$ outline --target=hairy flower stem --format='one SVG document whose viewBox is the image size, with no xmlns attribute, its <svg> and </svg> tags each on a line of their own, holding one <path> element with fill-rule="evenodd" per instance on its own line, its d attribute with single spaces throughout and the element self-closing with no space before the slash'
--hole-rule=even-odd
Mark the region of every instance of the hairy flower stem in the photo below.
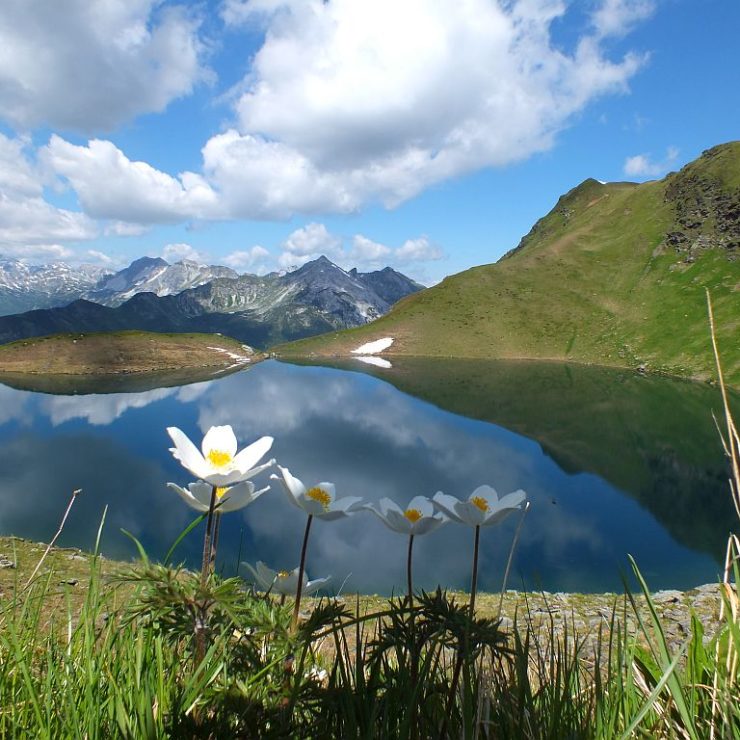
<svg viewBox="0 0 740 740">
<path fill-rule="evenodd" d="M 408 589 L 409 607 L 413 609 L 413 591 L 412 568 L 412 557 L 414 537 L 412 533 L 409 537 L 408 553 L 407 558 L 407 579 Z"/>
<path fill-rule="evenodd" d="M 218 545 L 221 521 L 222 516 L 220 511 L 216 511 L 215 516 L 212 539 L 210 559 L 210 569 L 213 573 L 215 569 L 215 565 L 216 553 Z"/>
<path fill-rule="evenodd" d="M 471 621 L 474 618 L 475 610 L 475 605 L 477 589 L 478 568 L 480 533 L 480 526 L 476 526 L 475 529 L 474 550 L 471 583 L 471 593 L 469 607 L 469 615 Z"/>
<path fill-rule="evenodd" d="M 292 622 L 292 629 L 295 630 L 297 626 L 300 606 L 305 568 L 305 561 L 310 530 L 313 519 L 313 515 L 308 515 L 308 517 L 302 545 L 299 569 L 297 589 L 293 615 Z"/>
<path fill-rule="evenodd" d="M 202 591 L 205 591 L 206 585 L 211 568 L 212 554 L 212 534 L 214 511 L 217 495 L 217 487 L 213 485 L 204 538 L 200 586 Z M 196 669 L 202 662 L 205 656 L 206 650 L 206 642 L 207 620 L 205 612 L 197 614 L 194 627 L 194 632 L 196 648 L 195 657 L 195 665 Z"/>
<path fill-rule="evenodd" d="M 201 579 L 201 588 L 205 587 L 210 570 L 212 555 L 212 536 L 214 512 L 217 495 L 217 487 L 213 485 L 209 507 L 204 538 L 204 542 L 202 562 Z"/>
</svg>

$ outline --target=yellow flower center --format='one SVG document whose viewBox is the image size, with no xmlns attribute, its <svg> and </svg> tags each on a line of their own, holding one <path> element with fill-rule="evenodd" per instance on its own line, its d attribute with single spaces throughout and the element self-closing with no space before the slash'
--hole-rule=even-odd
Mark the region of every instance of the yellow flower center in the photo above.
<svg viewBox="0 0 740 740">
<path fill-rule="evenodd" d="M 219 500 L 223 497 L 223 496 L 229 489 L 229 487 L 217 487 L 216 490 L 216 495 Z"/>
<path fill-rule="evenodd" d="M 232 461 L 232 457 L 229 453 L 213 449 L 207 453 L 207 458 L 214 467 L 220 468 L 225 466 Z"/>
<path fill-rule="evenodd" d="M 411 522 L 414 523 L 420 520 L 422 516 L 421 512 L 417 509 L 408 509 L 404 512 L 404 516 Z"/>
<path fill-rule="evenodd" d="M 331 495 L 323 489 L 319 487 L 314 487 L 307 491 L 307 497 L 318 502 L 326 509 L 328 509 L 331 502 Z"/>
<path fill-rule="evenodd" d="M 471 503 L 472 503 L 480 510 L 485 513 L 489 510 L 489 505 L 485 498 L 477 496 L 470 499 Z"/>
<path fill-rule="evenodd" d="M 286 579 L 291 575 L 289 571 L 285 570 L 282 570 L 278 572 L 277 577 L 280 579 Z"/>
</svg>

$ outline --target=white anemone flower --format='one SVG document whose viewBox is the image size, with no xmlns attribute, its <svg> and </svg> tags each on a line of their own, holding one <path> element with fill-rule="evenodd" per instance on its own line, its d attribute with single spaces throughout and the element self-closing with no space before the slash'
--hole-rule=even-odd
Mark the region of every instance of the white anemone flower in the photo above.
<svg viewBox="0 0 740 740">
<path fill-rule="evenodd" d="M 497 524 L 514 511 L 520 509 L 526 500 L 526 493 L 521 489 L 508 494 L 501 498 L 491 486 L 483 485 L 474 490 L 467 500 L 462 501 L 453 496 L 440 492 L 436 493 L 432 500 L 434 507 L 452 520 L 475 527 L 482 527 Z"/>
<path fill-rule="evenodd" d="M 447 521 L 441 513 L 435 511 L 434 505 L 429 498 L 422 496 L 417 496 L 410 501 L 408 506 L 404 511 L 395 502 L 388 498 L 384 498 L 379 501 L 377 509 L 371 505 L 366 505 L 366 509 L 372 512 L 389 528 L 394 531 L 411 536 L 423 535 L 434 530 Z"/>
<path fill-rule="evenodd" d="M 287 468 L 278 465 L 281 476 L 274 474 L 270 478 L 278 480 L 282 483 L 290 501 L 308 515 L 327 521 L 335 520 L 349 515 L 362 508 L 364 503 L 362 498 L 350 496 L 337 499 L 334 484 L 327 482 L 320 482 L 310 488 L 306 487 L 299 479 L 293 476 Z"/>
<path fill-rule="evenodd" d="M 266 566 L 262 561 L 258 561 L 255 567 L 247 563 L 242 563 L 252 574 L 256 582 L 263 590 L 289 596 L 295 596 L 298 584 L 299 567 L 289 571 L 275 571 Z M 331 576 L 310 580 L 304 571 L 302 593 L 308 595 L 314 593 L 331 581 Z"/>
<path fill-rule="evenodd" d="M 216 487 L 216 501 L 219 513 L 226 513 L 240 509 L 254 502 L 257 498 L 270 489 L 269 485 L 261 490 L 255 490 L 255 485 L 250 481 L 244 481 L 231 487 Z M 188 484 L 187 489 L 170 482 L 166 485 L 179 494 L 184 501 L 192 508 L 202 512 L 209 511 L 212 494 L 213 486 L 202 481 Z"/>
<path fill-rule="evenodd" d="M 176 447 L 169 448 L 173 455 L 181 464 L 198 478 L 213 486 L 222 487 L 249 479 L 275 463 L 275 459 L 257 467 L 258 461 L 271 449 L 274 439 L 265 435 L 244 449 L 237 453 L 237 441 L 231 425 L 211 427 L 205 435 L 202 442 L 202 453 L 181 430 L 175 427 L 168 427 L 167 431 Z"/>
</svg>

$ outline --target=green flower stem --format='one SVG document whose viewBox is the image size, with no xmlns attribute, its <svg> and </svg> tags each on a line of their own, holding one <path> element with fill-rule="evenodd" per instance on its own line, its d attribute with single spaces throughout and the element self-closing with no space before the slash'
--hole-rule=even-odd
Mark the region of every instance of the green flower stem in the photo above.
<svg viewBox="0 0 740 740">
<path fill-rule="evenodd" d="M 407 560 L 407 578 L 408 588 L 409 606 L 413 608 L 413 591 L 412 568 L 412 557 L 414 537 L 412 533 L 409 537 L 408 553 Z"/>
<path fill-rule="evenodd" d="M 302 584 L 305 568 L 305 562 L 307 547 L 311 526 L 313 519 L 313 515 L 308 515 L 308 518 L 304 535 L 301 552 L 297 589 L 294 609 L 292 621 L 292 628 L 294 631 L 297 626 L 302 591 L 303 583 Z"/>
</svg>

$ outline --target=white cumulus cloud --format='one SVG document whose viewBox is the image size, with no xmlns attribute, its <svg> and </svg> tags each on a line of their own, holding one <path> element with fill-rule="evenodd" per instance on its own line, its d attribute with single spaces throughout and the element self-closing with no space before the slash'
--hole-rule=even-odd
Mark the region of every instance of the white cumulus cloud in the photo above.
<svg viewBox="0 0 740 740">
<path fill-rule="evenodd" d="M 395 257 L 399 262 L 428 261 L 443 259 L 445 255 L 440 247 L 434 244 L 425 235 L 418 238 L 405 241 L 403 245 L 396 250 Z"/>
<path fill-rule="evenodd" d="M 200 263 L 208 263 L 208 256 L 200 252 L 191 245 L 186 243 L 172 243 L 164 246 L 162 253 L 162 257 L 170 263 L 182 260 L 189 260 Z"/>
<path fill-rule="evenodd" d="M 140 114 L 161 111 L 171 100 L 190 93 L 196 83 L 208 74 L 202 63 L 204 47 L 198 37 L 199 21 L 184 6 L 164 7 L 156 0 L 3 0 L 0 25 L 0 117 L 12 126 L 20 128 L 42 125 L 85 132 L 110 129 Z"/>
<path fill-rule="evenodd" d="M 265 36 L 245 78 L 234 89 L 235 120 L 230 128 L 211 137 L 202 147 L 202 170 L 173 176 L 129 159 L 110 142 L 95 140 L 80 148 L 54 136 L 48 147 L 53 170 L 69 180 L 88 215 L 127 222 L 154 223 L 198 219 L 288 219 L 297 214 L 350 213 L 377 201 L 391 208 L 436 183 L 482 168 L 504 166 L 550 148 L 561 130 L 594 99 L 607 94 L 623 93 L 646 57 L 632 52 L 613 59 L 604 51 L 603 39 L 623 33 L 651 12 L 652 3 L 639 0 L 601 0 L 581 35 L 567 47 L 553 42 L 550 27 L 568 12 L 567 4 L 556 0 L 421 0 L 358 2 L 354 0 L 250 0 L 229 0 L 222 8 L 222 19 L 236 27 L 254 22 Z"/>
<path fill-rule="evenodd" d="M 600 37 L 615 36 L 620 36 L 627 32 L 637 23 L 646 19 L 652 15 L 655 9 L 655 2 L 651 0 L 604 0 L 594 13 L 593 18 L 593 24 Z"/>
<path fill-rule="evenodd" d="M 349 260 L 356 264 L 372 264 L 386 259 L 393 253 L 390 247 L 374 241 L 360 234 L 356 234 L 352 240 L 352 246 L 348 256 Z"/>
<path fill-rule="evenodd" d="M 57 207 L 46 201 L 42 194 L 48 176 L 34 159 L 29 140 L 24 137 L 9 137 L 0 133 L 0 252 L 18 257 L 36 258 L 42 256 L 68 257 L 73 253 L 58 243 L 91 239 L 97 235 L 97 227 L 85 214 Z"/>
<path fill-rule="evenodd" d="M 655 177 L 663 175 L 669 170 L 676 160 L 679 152 L 677 148 L 673 147 L 669 147 L 664 158 L 660 161 L 655 161 L 645 154 L 640 154 L 628 157 L 625 161 L 623 168 L 625 175 L 633 177 Z"/>
<path fill-rule="evenodd" d="M 236 250 L 220 260 L 224 264 L 229 267 L 238 271 L 244 271 L 255 272 L 259 274 L 266 271 L 264 261 L 270 259 L 270 252 L 260 245 L 256 245 L 247 250 Z"/>
<path fill-rule="evenodd" d="M 300 266 L 323 255 L 331 259 L 340 259 L 343 255 L 341 238 L 330 233 L 324 224 L 313 222 L 292 232 L 282 244 L 283 251 L 278 258 L 278 265 L 283 269 L 292 269 Z"/>
<path fill-rule="evenodd" d="M 42 152 L 42 156 L 56 173 L 64 177 L 72 185 L 86 213 L 93 217 L 145 224 L 175 222 L 197 217 L 212 212 L 216 199 L 215 194 L 201 176 L 189 172 L 181 173 L 177 178 L 160 171 L 145 162 L 131 160 L 110 141 L 95 139 L 88 142 L 87 146 L 75 145 L 53 134 L 48 144 Z"/>
</svg>

